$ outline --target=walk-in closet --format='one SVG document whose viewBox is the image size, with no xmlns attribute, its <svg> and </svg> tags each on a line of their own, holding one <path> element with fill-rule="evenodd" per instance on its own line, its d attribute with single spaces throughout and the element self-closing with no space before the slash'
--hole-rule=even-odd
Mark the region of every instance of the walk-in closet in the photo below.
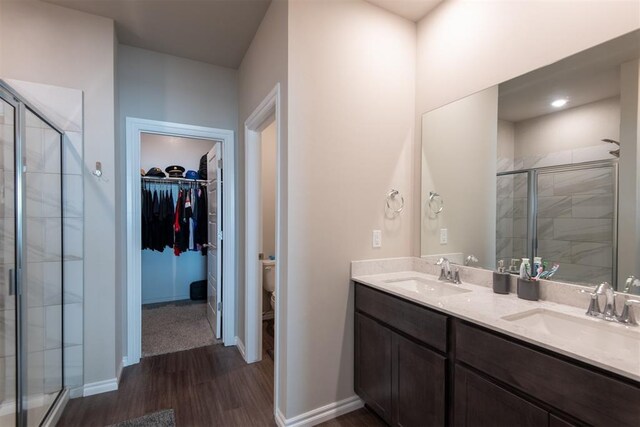
<svg viewBox="0 0 640 427">
<path fill-rule="evenodd" d="M 141 247 L 142 357 L 146 357 L 180 351 L 216 343 L 215 332 L 211 321 L 207 314 L 207 264 L 209 248 L 209 198 L 207 170 L 207 154 L 214 149 L 217 141 L 146 133 L 140 135 L 141 223 Z"/>
</svg>

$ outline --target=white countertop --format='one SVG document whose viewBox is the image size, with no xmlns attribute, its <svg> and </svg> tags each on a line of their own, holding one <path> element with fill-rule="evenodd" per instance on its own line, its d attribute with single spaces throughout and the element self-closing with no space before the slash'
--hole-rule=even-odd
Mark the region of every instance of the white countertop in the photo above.
<svg viewBox="0 0 640 427">
<path fill-rule="evenodd" d="M 528 301 L 520 299 L 514 294 L 501 295 L 493 293 L 492 288 L 465 283 L 459 285 L 447 284 L 469 290 L 470 292 L 441 297 L 431 297 L 397 287 L 386 281 L 407 278 L 420 278 L 437 282 L 436 276 L 416 271 L 402 271 L 398 272 L 353 276 L 352 280 L 369 286 L 446 314 L 462 319 L 581 361 L 640 382 L 640 326 L 627 326 L 590 317 L 585 315 L 586 308 L 579 308 L 547 301 Z M 596 342 L 587 342 L 579 339 L 567 340 L 555 335 L 531 329 L 502 318 L 506 316 L 524 312 L 533 309 L 544 309 L 576 317 L 583 321 L 605 323 L 607 328 L 614 328 L 633 339 L 637 339 L 637 346 L 633 346 L 629 349 L 616 348 Z"/>
</svg>

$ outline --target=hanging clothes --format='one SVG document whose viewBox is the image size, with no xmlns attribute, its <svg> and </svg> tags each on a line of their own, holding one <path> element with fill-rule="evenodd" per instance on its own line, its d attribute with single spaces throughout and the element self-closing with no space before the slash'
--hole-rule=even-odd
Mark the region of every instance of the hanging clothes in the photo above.
<svg viewBox="0 0 640 427">
<path fill-rule="evenodd" d="M 171 185 L 169 189 L 158 188 L 152 189 L 145 184 L 141 190 L 141 246 L 143 250 L 151 250 L 162 252 L 167 248 L 171 248 L 176 256 L 186 251 L 197 251 L 202 249 L 207 240 L 206 193 L 206 186 L 193 187 L 193 183 L 188 187 L 182 188 Z M 163 183 L 159 185 L 170 185 Z"/>
</svg>

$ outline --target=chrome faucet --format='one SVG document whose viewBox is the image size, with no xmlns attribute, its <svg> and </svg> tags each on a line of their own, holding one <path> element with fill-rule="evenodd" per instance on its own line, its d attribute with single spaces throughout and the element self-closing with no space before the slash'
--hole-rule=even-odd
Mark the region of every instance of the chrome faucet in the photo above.
<svg viewBox="0 0 640 427">
<path fill-rule="evenodd" d="M 603 282 L 597 287 L 595 291 L 596 295 L 605 295 L 605 306 L 602 314 L 605 320 L 611 320 L 615 319 L 616 315 L 616 308 L 615 293 L 613 287 L 607 282 Z"/>
<path fill-rule="evenodd" d="M 459 272 L 459 268 L 456 268 L 455 271 L 452 271 L 450 262 L 446 257 L 441 257 L 436 264 L 437 265 L 441 266 L 440 275 L 438 280 L 443 281 L 448 281 L 455 284 L 461 284 Z"/>
<path fill-rule="evenodd" d="M 638 326 L 633 309 L 633 305 L 640 305 L 640 301 L 631 299 L 626 300 L 621 314 L 617 315 L 615 298 L 616 294 L 614 288 L 608 282 L 604 282 L 597 286 L 595 292 L 590 293 L 590 303 L 586 315 L 603 319 L 607 321 L 612 321 L 629 325 Z M 598 298 L 601 295 L 605 295 L 605 309 L 601 311 Z"/>
<path fill-rule="evenodd" d="M 441 257 L 436 263 L 437 266 L 438 264 L 441 268 L 440 273 L 438 280 L 449 280 L 451 272 L 450 269 L 450 262 L 447 258 L 443 257 Z"/>
</svg>

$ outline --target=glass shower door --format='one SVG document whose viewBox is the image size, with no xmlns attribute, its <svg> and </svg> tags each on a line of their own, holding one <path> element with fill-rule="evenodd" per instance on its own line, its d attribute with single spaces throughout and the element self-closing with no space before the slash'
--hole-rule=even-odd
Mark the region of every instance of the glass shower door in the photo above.
<svg viewBox="0 0 640 427">
<path fill-rule="evenodd" d="M 14 289 L 15 282 L 16 244 L 15 228 L 14 169 L 15 132 L 14 121 L 16 114 L 16 108 L 0 97 L 0 219 L 1 223 L 0 234 L 0 309 L 2 313 L 0 320 L 0 335 L 2 339 L 0 343 L 0 425 L 5 426 L 16 424 L 17 401 L 16 396 L 16 301 Z"/>
<path fill-rule="evenodd" d="M 521 258 L 529 257 L 528 232 L 528 205 L 529 201 L 528 188 L 528 172 L 507 172 L 498 174 L 497 178 L 496 237 L 496 262 L 503 260 L 505 268 L 509 269 L 511 265 L 515 266 L 513 272 L 517 272 Z"/>
<path fill-rule="evenodd" d="M 24 171 L 26 186 L 23 211 L 27 214 L 23 233 L 25 265 L 22 293 L 23 318 L 22 359 L 24 366 L 22 382 L 23 413 L 26 417 L 26 426 L 36 426 L 41 424 L 62 388 L 62 249 L 62 196 L 61 135 L 27 108 L 25 114 L 24 155 L 26 159 Z"/>
<path fill-rule="evenodd" d="M 553 278 L 576 283 L 593 284 L 603 282 L 615 283 L 616 274 L 617 174 L 617 165 L 609 160 L 598 164 L 578 166 L 570 165 L 540 171 L 538 175 L 537 194 L 537 255 L 548 261 L 550 269 L 552 264 L 557 263 L 561 266 Z"/>
</svg>

